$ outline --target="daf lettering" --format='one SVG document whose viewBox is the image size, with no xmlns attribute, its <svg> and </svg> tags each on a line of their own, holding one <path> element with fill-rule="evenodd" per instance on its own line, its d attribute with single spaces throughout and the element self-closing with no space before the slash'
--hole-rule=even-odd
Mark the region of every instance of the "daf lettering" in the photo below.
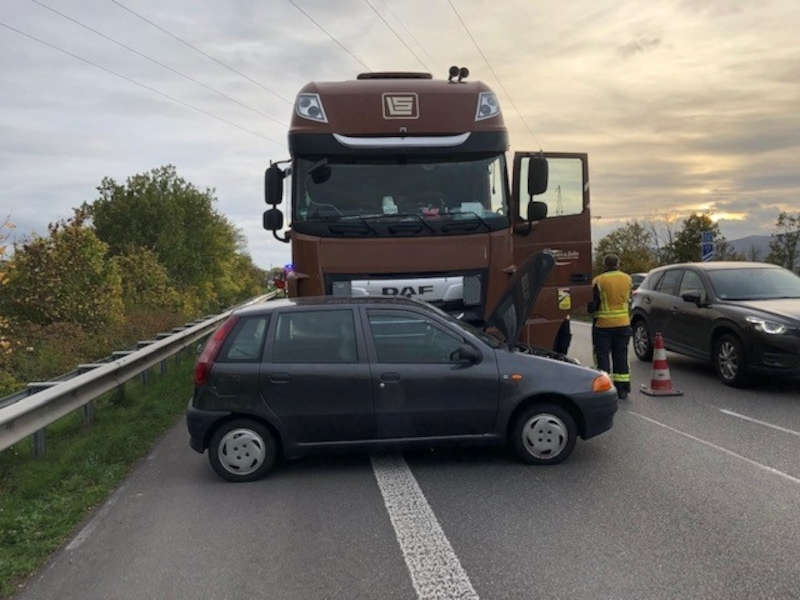
<svg viewBox="0 0 800 600">
<path fill-rule="evenodd" d="M 409 286 L 405 286 L 401 288 L 393 287 L 382 287 L 382 295 L 389 296 L 404 296 L 423 295 L 434 291 L 434 287 L 431 285 L 421 285 L 416 288 Z"/>
</svg>

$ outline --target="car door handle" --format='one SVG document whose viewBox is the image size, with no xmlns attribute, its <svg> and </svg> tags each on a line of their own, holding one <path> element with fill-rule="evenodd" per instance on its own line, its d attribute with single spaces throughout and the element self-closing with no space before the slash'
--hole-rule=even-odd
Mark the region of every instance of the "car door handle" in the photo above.
<svg viewBox="0 0 800 600">
<path fill-rule="evenodd" d="M 269 382 L 279 384 L 285 383 L 289 383 L 290 379 L 289 373 L 274 373 L 269 375 Z"/>
<path fill-rule="evenodd" d="M 400 381 L 400 374 L 393 372 L 389 372 L 381 374 L 380 378 L 382 382 L 396 382 Z"/>
</svg>

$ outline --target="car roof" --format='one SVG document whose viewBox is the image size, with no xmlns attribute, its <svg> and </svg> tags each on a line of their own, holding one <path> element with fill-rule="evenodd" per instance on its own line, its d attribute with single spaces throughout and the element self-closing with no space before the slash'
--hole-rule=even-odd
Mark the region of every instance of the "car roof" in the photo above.
<svg viewBox="0 0 800 600">
<path fill-rule="evenodd" d="M 348 296 L 316 296 L 312 297 L 286 298 L 260 303 L 236 310 L 235 315 L 247 315 L 267 313 L 277 309 L 306 307 L 343 305 L 347 306 L 360 305 L 375 305 L 389 308 L 394 307 L 408 307 L 430 309 L 429 305 L 424 302 L 406 297 L 360 296 L 356 297 Z"/>
<path fill-rule="evenodd" d="M 698 262 L 676 263 L 655 268 L 650 273 L 660 272 L 667 269 L 691 267 L 697 269 L 705 271 L 717 270 L 740 269 L 773 268 L 777 269 L 782 268 L 774 264 L 758 262 L 719 261 L 711 261 L 707 262 Z"/>
</svg>

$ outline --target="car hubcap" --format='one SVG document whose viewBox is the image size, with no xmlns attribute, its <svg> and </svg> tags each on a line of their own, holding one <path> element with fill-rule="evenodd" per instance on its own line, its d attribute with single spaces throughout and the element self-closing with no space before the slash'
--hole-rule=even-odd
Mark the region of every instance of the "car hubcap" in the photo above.
<svg viewBox="0 0 800 600">
<path fill-rule="evenodd" d="M 718 357 L 718 363 L 720 372 L 725 379 L 729 380 L 735 378 L 738 370 L 738 356 L 735 345 L 728 341 L 723 341 L 719 348 Z"/>
<path fill-rule="evenodd" d="M 230 472 L 239 475 L 246 475 L 255 471 L 263 464 L 266 454 L 265 442 L 260 435 L 251 429 L 235 429 L 225 434 L 218 445 L 218 457 L 223 467 Z"/>
<path fill-rule="evenodd" d="M 562 420 L 553 414 L 542 413 L 532 417 L 526 422 L 522 433 L 524 446 L 531 455 L 539 459 L 550 459 L 559 455 L 567 445 L 568 439 L 568 429 Z"/>
<path fill-rule="evenodd" d="M 638 355 L 644 355 L 647 353 L 649 345 L 649 337 L 646 328 L 642 325 L 637 325 L 634 335 L 634 343 L 635 349 Z"/>
</svg>

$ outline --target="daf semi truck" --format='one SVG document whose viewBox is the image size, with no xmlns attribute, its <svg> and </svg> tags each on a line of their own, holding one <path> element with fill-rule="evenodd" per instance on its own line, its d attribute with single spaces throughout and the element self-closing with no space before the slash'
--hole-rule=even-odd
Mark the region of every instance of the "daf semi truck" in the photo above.
<svg viewBox="0 0 800 600">
<path fill-rule="evenodd" d="M 561 325 L 575 307 L 585 306 L 591 298 L 591 242 L 587 154 L 560 152 L 509 152 L 509 139 L 497 96 L 484 82 L 467 80 L 468 70 L 452 68 L 448 80 L 436 80 L 428 73 L 396 72 L 359 74 L 355 80 L 307 83 L 297 95 L 288 134 L 289 160 L 271 163 L 265 174 L 265 200 L 272 207 L 264 212 L 263 225 L 279 240 L 291 243 L 292 265 L 286 280 L 289 296 L 403 295 L 427 301 L 464 320 L 481 326 L 508 289 L 515 272 L 529 257 L 544 251 L 553 255 L 556 263 L 524 325 L 519 341 L 550 348 Z M 284 231 L 283 196 L 288 196 L 289 227 Z"/>
</svg>

